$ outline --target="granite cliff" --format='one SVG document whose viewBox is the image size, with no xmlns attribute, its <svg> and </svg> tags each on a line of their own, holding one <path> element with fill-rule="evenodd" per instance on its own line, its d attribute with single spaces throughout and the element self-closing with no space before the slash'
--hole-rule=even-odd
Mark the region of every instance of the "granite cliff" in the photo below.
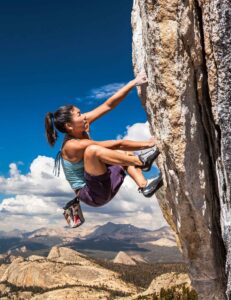
<svg viewBox="0 0 231 300">
<path fill-rule="evenodd" d="M 134 0 L 132 14 L 133 46 L 133 63 L 135 75 L 143 69 L 147 72 L 149 84 L 137 89 L 148 117 L 151 131 L 157 140 L 157 144 L 161 152 L 157 164 L 163 174 L 164 182 L 164 187 L 158 192 L 157 197 L 164 216 L 171 227 L 175 231 L 178 245 L 182 252 L 188 265 L 191 280 L 201 299 L 231 299 L 231 240 L 230 236 L 231 230 L 230 190 L 231 180 L 231 142 L 230 109 L 231 103 L 230 76 L 231 21 L 230 2 L 226 0 L 186 0 Z"/>
</svg>

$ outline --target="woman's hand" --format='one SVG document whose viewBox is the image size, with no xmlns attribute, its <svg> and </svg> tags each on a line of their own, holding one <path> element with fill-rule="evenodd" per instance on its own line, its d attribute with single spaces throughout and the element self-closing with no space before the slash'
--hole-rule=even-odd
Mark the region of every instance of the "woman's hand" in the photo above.
<svg viewBox="0 0 231 300">
<path fill-rule="evenodd" d="M 142 85 L 146 83 L 148 83 L 147 75 L 146 74 L 144 70 L 142 71 L 138 74 L 134 80 L 135 81 L 135 85 L 138 86 Z"/>
<path fill-rule="evenodd" d="M 156 139 L 153 137 L 152 137 L 147 141 L 145 142 L 148 149 L 149 148 L 150 148 L 156 145 Z"/>
</svg>

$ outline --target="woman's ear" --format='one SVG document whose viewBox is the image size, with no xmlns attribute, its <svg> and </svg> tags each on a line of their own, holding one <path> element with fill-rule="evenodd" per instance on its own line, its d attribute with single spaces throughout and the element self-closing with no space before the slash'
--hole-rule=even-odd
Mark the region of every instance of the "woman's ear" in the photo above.
<svg viewBox="0 0 231 300">
<path fill-rule="evenodd" d="M 73 131 L 73 127 L 72 126 L 70 123 L 65 123 L 65 126 L 64 124 L 66 131 L 67 129 L 67 132 Z"/>
</svg>

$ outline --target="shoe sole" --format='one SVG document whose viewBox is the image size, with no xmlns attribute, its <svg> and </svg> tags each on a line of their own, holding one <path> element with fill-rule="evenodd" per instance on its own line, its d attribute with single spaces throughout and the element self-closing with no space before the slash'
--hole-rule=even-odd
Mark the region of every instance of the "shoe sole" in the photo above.
<svg viewBox="0 0 231 300">
<path fill-rule="evenodd" d="M 141 167 L 142 171 L 147 172 L 151 169 L 153 163 L 158 156 L 159 156 L 160 152 L 159 149 L 156 155 L 155 155 L 151 161 L 149 166 L 146 168 L 142 168 Z"/>
<path fill-rule="evenodd" d="M 161 177 L 161 179 L 158 183 L 156 187 L 151 193 L 146 195 L 144 193 L 143 195 L 148 198 L 150 198 L 152 195 L 153 197 L 153 195 L 157 190 L 163 186 L 163 180 Z"/>
</svg>

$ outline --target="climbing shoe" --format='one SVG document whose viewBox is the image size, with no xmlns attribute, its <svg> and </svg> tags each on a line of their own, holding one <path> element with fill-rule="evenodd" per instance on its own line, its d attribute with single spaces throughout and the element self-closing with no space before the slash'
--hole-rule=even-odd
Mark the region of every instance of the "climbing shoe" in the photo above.
<svg viewBox="0 0 231 300">
<path fill-rule="evenodd" d="M 146 172 L 150 170 L 154 161 L 158 156 L 160 153 L 159 149 L 156 147 L 152 147 L 150 150 L 144 153 L 139 154 L 138 156 L 141 161 L 142 163 L 143 161 L 143 166 L 140 166 L 141 169 Z"/>
<path fill-rule="evenodd" d="M 163 186 L 163 181 L 162 176 L 160 173 L 157 177 L 150 179 L 147 180 L 147 184 L 146 186 L 142 188 L 138 188 L 138 191 L 144 195 L 146 197 L 151 197 L 157 190 Z"/>
</svg>

